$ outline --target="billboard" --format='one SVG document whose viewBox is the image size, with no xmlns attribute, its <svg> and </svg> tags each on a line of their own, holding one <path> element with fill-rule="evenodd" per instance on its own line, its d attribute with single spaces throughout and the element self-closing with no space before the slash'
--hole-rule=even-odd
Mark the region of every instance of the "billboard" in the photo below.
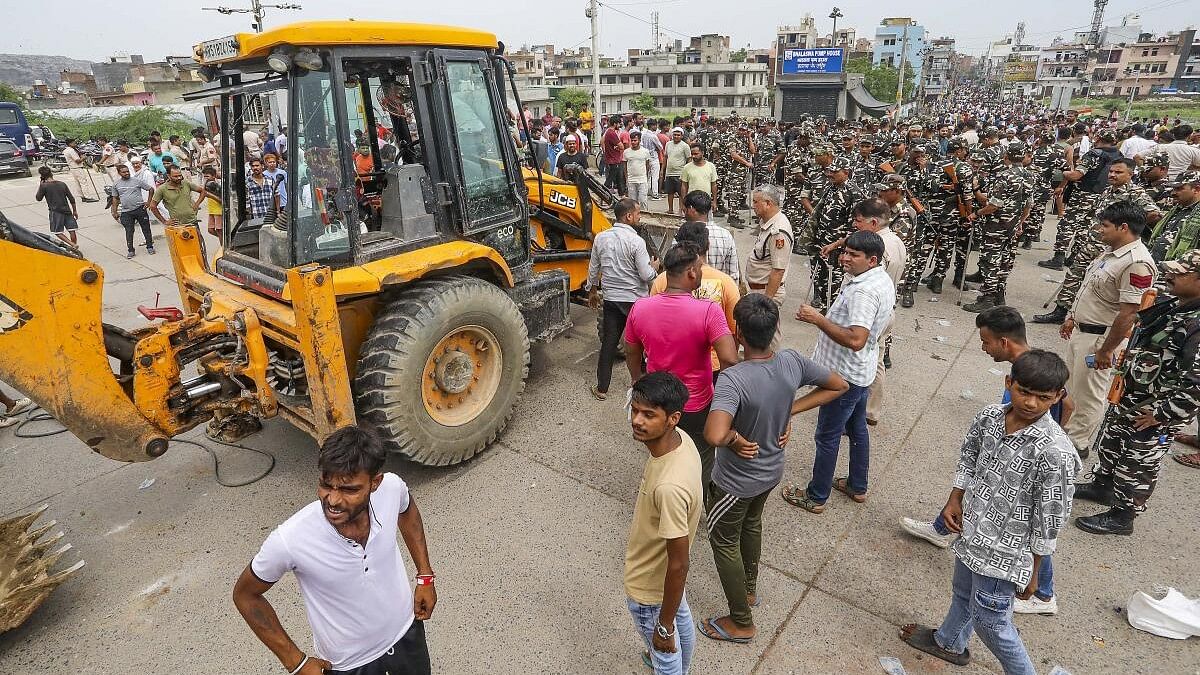
<svg viewBox="0 0 1200 675">
<path fill-rule="evenodd" d="M 1037 62 L 1033 61 L 1011 61 L 1004 64 L 1004 80 L 1007 82 L 1031 82 L 1036 81 Z"/>
<path fill-rule="evenodd" d="M 815 49 L 785 49 L 782 70 L 782 74 L 835 74 L 843 71 L 843 48 L 817 48 Z"/>
</svg>

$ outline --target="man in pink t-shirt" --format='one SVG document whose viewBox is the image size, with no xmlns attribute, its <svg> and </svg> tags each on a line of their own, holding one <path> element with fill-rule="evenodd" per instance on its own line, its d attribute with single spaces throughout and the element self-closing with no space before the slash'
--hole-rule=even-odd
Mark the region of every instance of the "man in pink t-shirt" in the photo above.
<svg viewBox="0 0 1200 675">
<path fill-rule="evenodd" d="M 722 369 L 737 364 L 737 347 L 721 306 L 716 303 L 695 298 L 693 294 L 701 285 L 705 258 L 694 243 L 684 242 L 673 246 L 662 258 L 668 286 L 662 294 L 637 300 L 630 311 L 626 325 L 626 363 L 634 383 L 646 372 L 667 371 L 678 377 L 686 386 L 689 394 L 678 427 L 686 432 L 695 443 L 701 458 L 703 488 L 707 499 L 714 455 L 714 448 L 705 442 L 703 433 L 714 391 L 714 375 L 710 358 L 710 348 L 716 351 Z M 643 370 L 643 357 L 647 364 Z"/>
</svg>

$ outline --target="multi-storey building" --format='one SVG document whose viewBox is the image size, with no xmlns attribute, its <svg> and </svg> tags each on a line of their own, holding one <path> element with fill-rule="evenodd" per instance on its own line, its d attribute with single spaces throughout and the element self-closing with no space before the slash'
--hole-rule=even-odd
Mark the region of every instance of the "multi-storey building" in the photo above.
<svg viewBox="0 0 1200 675">
<path fill-rule="evenodd" d="M 884 18 L 876 29 L 872 57 L 873 66 L 886 65 L 898 68 L 901 62 L 901 51 L 904 55 L 903 61 L 911 66 L 918 82 L 921 78 L 921 53 L 925 46 L 925 28 L 908 17 Z"/>
</svg>

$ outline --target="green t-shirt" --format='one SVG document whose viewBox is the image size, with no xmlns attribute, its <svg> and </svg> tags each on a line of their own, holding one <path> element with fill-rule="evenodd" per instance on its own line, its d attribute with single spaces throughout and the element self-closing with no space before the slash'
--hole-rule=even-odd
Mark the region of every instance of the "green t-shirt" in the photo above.
<svg viewBox="0 0 1200 675">
<path fill-rule="evenodd" d="M 168 213 L 168 218 L 173 219 L 182 224 L 196 222 L 196 210 L 192 207 L 191 192 L 198 192 L 197 188 L 186 180 L 181 182 L 178 189 L 172 188 L 169 182 L 161 185 L 155 189 L 152 199 L 165 205 Z"/>
</svg>

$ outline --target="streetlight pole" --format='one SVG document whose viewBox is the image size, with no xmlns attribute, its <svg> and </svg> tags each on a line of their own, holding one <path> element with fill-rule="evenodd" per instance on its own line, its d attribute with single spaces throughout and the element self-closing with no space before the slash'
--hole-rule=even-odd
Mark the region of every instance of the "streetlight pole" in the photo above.
<svg viewBox="0 0 1200 675">
<path fill-rule="evenodd" d="M 900 58 L 898 72 L 898 80 L 896 94 L 897 111 L 902 104 L 902 99 L 904 87 L 904 70 L 906 59 L 908 24 L 906 24 L 903 29 L 900 53 Z"/>
<path fill-rule="evenodd" d="M 594 128 L 598 130 L 604 127 L 599 122 L 603 119 L 601 109 L 600 76 L 600 64 L 598 50 L 600 41 L 599 34 L 599 8 L 597 0 L 589 0 L 589 6 L 585 13 L 589 17 L 591 26 L 591 65 L 593 89 L 593 118 L 598 121 Z"/>
<path fill-rule="evenodd" d="M 838 7 L 834 7 L 829 15 L 829 16 L 833 21 L 833 27 L 831 37 L 831 46 L 836 47 L 837 45 L 837 19 L 844 16 L 844 15 Z"/>
<path fill-rule="evenodd" d="M 1140 87 L 1140 68 L 1138 69 L 1131 69 L 1135 77 L 1135 84 L 1133 88 L 1131 88 L 1125 115 L 1125 122 L 1128 122 L 1130 118 L 1132 105 L 1135 95 Z M 1131 68 L 1126 68 L 1125 74 L 1129 76 Z"/>
<path fill-rule="evenodd" d="M 248 13 L 253 15 L 252 28 L 257 34 L 263 32 L 264 9 L 268 8 L 290 10 L 302 10 L 301 5 L 294 3 L 268 4 L 262 4 L 261 0 L 251 0 L 251 8 L 242 8 L 221 6 L 215 7 L 203 7 L 202 10 L 207 11 L 215 11 L 223 15 L 242 14 Z"/>
</svg>

